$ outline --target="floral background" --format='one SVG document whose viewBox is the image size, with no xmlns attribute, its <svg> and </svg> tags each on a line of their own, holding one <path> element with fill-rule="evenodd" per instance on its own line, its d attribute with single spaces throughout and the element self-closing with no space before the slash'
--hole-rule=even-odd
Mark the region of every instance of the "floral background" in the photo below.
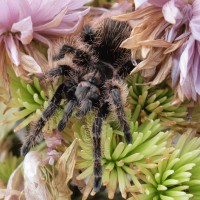
<svg viewBox="0 0 200 200">
<path fill-rule="evenodd" d="M 1 0 L 0 25 L 0 75 L 0 123 L 1 127 L 0 138 L 0 199 L 12 200 L 23 199 L 33 200 L 68 199 L 118 199 L 141 200 L 200 200 L 200 122 L 200 103 L 200 5 L 199 0 L 136 0 L 132 1 L 86 0 Z M 74 115 L 62 133 L 55 130 L 62 114 L 64 102 L 62 102 L 59 108 L 43 129 L 44 140 L 24 157 L 20 157 L 20 148 L 33 123 L 35 123 L 45 108 L 62 79 L 56 79 L 52 81 L 40 79 L 41 74 L 52 68 L 51 60 L 55 41 L 60 40 L 67 35 L 78 35 L 86 23 L 97 19 L 103 15 L 109 16 L 114 20 L 129 22 L 132 27 L 131 35 L 120 46 L 131 50 L 133 59 L 141 60 L 125 81 L 129 90 L 125 112 L 130 125 L 133 138 L 132 144 L 126 144 L 123 133 L 115 116 L 109 116 L 103 125 L 102 140 L 102 163 L 103 167 L 102 188 L 100 192 L 96 194 L 93 190 L 93 150 L 91 134 L 91 128 L 94 117 L 94 112 L 89 113 L 85 118 L 77 119 Z"/>
</svg>

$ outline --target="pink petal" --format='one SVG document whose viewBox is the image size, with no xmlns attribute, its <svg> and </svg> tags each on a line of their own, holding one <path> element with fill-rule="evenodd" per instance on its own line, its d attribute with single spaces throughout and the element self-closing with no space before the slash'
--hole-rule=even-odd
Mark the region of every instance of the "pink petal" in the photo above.
<svg viewBox="0 0 200 200">
<path fill-rule="evenodd" d="M 170 28 L 168 32 L 165 37 L 165 38 L 167 42 L 173 42 L 176 38 L 179 31 L 181 24 L 182 26 L 182 21 L 180 20 L 178 20 L 177 23 L 172 26 L 171 29 Z"/>
<path fill-rule="evenodd" d="M 52 135 L 46 134 L 45 136 L 45 140 L 47 147 L 51 147 L 52 148 L 62 144 L 62 136 L 60 132 L 56 131 L 54 131 Z"/>
<path fill-rule="evenodd" d="M 177 19 L 181 19 L 183 17 L 181 13 L 177 7 L 176 8 L 174 0 L 172 0 L 168 2 L 163 6 L 162 10 L 163 14 L 163 15 L 166 21 L 172 24 L 175 24 Z"/>
<path fill-rule="evenodd" d="M 173 57 L 172 70 L 171 74 L 172 82 L 172 87 L 174 87 L 178 82 L 180 75 L 180 67 L 179 69 L 180 65 L 179 67 L 180 63 L 180 57 L 182 53 L 185 49 L 187 45 L 187 43 L 184 43 L 175 53 Z"/>
<path fill-rule="evenodd" d="M 156 6 L 161 7 L 170 0 L 148 0 L 149 3 Z"/>
<path fill-rule="evenodd" d="M 134 1 L 135 5 L 135 9 L 141 8 L 146 6 L 149 5 L 148 2 L 148 0 L 136 0 Z"/>
<path fill-rule="evenodd" d="M 181 77 L 180 81 L 181 85 L 182 85 L 187 76 L 190 69 L 193 65 L 194 54 L 195 48 L 195 41 L 193 37 L 191 36 L 187 42 L 186 48 L 184 50 L 180 58 L 179 68 L 180 68 L 181 73 Z"/>
<path fill-rule="evenodd" d="M 1 4 L 0 21 L 0 27 L 4 27 L 5 30 L 9 30 L 14 22 L 16 22 L 19 18 L 19 10 L 18 1 L 8 0 L 1 0 Z"/>
<path fill-rule="evenodd" d="M 200 43 L 196 41 L 196 47 L 195 45 L 196 49 L 194 58 L 194 62 L 192 70 L 193 75 L 194 79 L 194 83 L 196 92 L 200 95 Z"/>
<path fill-rule="evenodd" d="M 25 71 L 30 72 L 28 73 L 33 74 L 42 73 L 41 67 L 38 64 L 34 59 L 34 58 L 30 56 L 23 53 L 21 53 L 21 65 Z"/>
<path fill-rule="evenodd" d="M 199 0 L 194 0 L 193 4 L 192 5 L 193 9 L 192 11 L 193 15 L 191 20 L 190 23 L 190 28 L 194 38 L 199 41 L 200 41 L 200 4 Z"/>
<path fill-rule="evenodd" d="M 132 4 L 126 0 L 125 0 L 120 3 L 114 3 L 112 7 L 111 6 L 111 11 L 119 11 L 120 14 L 122 14 L 126 12 L 127 12 L 127 11 L 132 9 Z"/>
<path fill-rule="evenodd" d="M 197 95 L 195 89 L 194 83 L 193 81 L 193 77 L 191 73 L 187 73 L 189 74 L 187 76 L 181 84 L 181 87 L 184 94 L 188 99 L 192 99 L 191 98 L 195 101 L 197 100 Z"/>
<path fill-rule="evenodd" d="M 92 0 L 70 0 L 68 4 L 67 2 L 67 6 L 69 9 L 70 10 L 80 9 L 82 6 L 90 2 L 92 2 Z"/>
<path fill-rule="evenodd" d="M 33 33 L 33 37 L 39 41 L 47 45 L 48 47 L 50 45 L 50 41 L 45 37 L 44 37 L 38 33 L 34 32 L 36 33 Z"/>
<path fill-rule="evenodd" d="M 7 185 L 7 190 L 19 192 L 19 195 L 14 194 L 10 194 L 6 196 L 4 200 L 16 200 L 14 199 L 18 200 L 21 192 L 23 191 L 23 186 L 24 186 L 23 182 L 24 182 L 23 178 L 22 169 L 22 163 L 14 170 L 9 178 Z"/>
<path fill-rule="evenodd" d="M 3 84 L 7 90 L 8 92 L 9 90 L 9 82 L 7 73 L 6 64 L 5 65 L 6 60 L 5 56 L 6 52 L 5 45 L 4 47 L 4 42 L 2 38 L 0 38 L 0 47 L 1 51 L 0 56 L 0 68 L 1 80 L 3 80 Z"/>
<path fill-rule="evenodd" d="M 34 31 L 38 31 L 45 30 L 51 28 L 53 28 L 59 26 L 59 25 L 61 22 L 68 9 L 67 7 L 61 11 L 54 19 L 53 17 L 53 20 L 47 23 L 40 26 L 38 26 L 34 27 Z"/>
<path fill-rule="evenodd" d="M 13 24 L 11 31 L 14 32 L 19 32 L 21 33 L 20 40 L 21 40 L 23 44 L 28 44 L 32 41 L 33 37 L 33 30 L 31 17 L 30 16 L 18 22 Z"/>
<path fill-rule="evenodd" d="M 177 84 L 180 74 L 179 62 L 180 56 L 178 53 L 178 52 L 174 55 L 172 63 L 172 70 L 171 74 L 172 80 L 172 87 L 173 87 Z"/>
<path fill-rule="evenodd" d="M 56 15 L 65 7 L 63 1 L 61 0 L 41 0 L 36 0 L 38 1 L 32 0 L 28 0 L 31 8 L 31 14 L 32 20 L 34 25 L 41 25 L 53 19 L 55 15 Z"/>
<path fill-rule="evenodd" d="M 32 15 L 33 24 L 37 26 L 41 25 L 50 21 L 54 18 L 54 16 L 58 15 L 63 9 L 68 8 L 68 11 L 81 8 L 84 4 L 90 2 L 90 0 L 55 0 L 45 0 L 41 1 L 29 0 L 30 5 L 32 9 Z"/>
<path fill-rule="evenodd" d="M 12 62 L 17 66 L 20 64 L 19 55 L 18 51 L 19 53 L 18 47 L 17 47 L 15 42 L 12 36 L 13 35 L 9 35 L 9 36 L 4 37 L 4 39 L 6 50 Z"/>
<path fill-rule="evenodd" d="M 66 15 L 63 19 L 62 23 L 58 27 L 52 28 L 47 31 L 47 30 L 42 31 L 42 33 L 48 34 L 50 35 L 63 36 L 67 34 L 73 33 L 79 28 L 83 25 L 83 16 L 89 12 L 90 8 L 87 9 L 81 12 L 77 12 L 76 14 L 68 15 Z M 70 27 L 68 26 L 67 28 L 67 24 L 69 24 L 70 18 L 71 20 L 73 15 L 76 22 L 77 23 L 72 23 L 72 26 L 70 23 Z M 75 15 L 77 16 L 74 16 Z"/>
</svg>

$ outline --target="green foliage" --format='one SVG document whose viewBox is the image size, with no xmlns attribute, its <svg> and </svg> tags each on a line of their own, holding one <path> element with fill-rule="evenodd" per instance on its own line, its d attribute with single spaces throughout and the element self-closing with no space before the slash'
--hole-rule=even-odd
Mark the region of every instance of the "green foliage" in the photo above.
<svg viewBox="0 0 200 200">
<path fill-rule="evenodd" d="M 174 105 L 175 98 L 172 90 L 170 87 L 163 83 L 156 86 L 150 86 L 145 84 L 143 79 L 142 78 L 139 74 L 135 74 L 134 76 L 130 76 L 128 80 L 129 93 L 128 100 L 129 105 L 132 109 L 137 111 L 138 115 L 140 121 L 143 122 L 149 119 L 160 119 L 163 125 L 166 126 L 174 126 L 186 120 L 185 119 L 187 114 L 187 110 L 186 106 L 180 105 Z"/>
<path fill-rule="evenodd" d="M 5 158 L 3 162 L 0 162 L 0 180 L 3 181 L 6 185 L 8 181 L 9 180 L 10 176 L 12 173 L 22 161 L 22 159 L 20 156 L 19 158 L 15 156 L 12 155 L 12 153 L 9 153 Z"/>
<path fill-rule="evenodd" d="M 157 167 L 153 169 L 146 169 L 141 166 L 139 166 L 140 171 L 145 175 L 144 182 L 143 186 L 145 190 L 145 193 L 141 195 L 138 195 L 138 199 L 145 200 L 183 200 L 194 199 L 196 200 L 200 198 L 200 152 L 200 138 L 191 138 L 191 135 L 183 134 L 179 139 L 173 151 L 167 156 L 163 158 L 162 162 L 158 163 Z M 134 185 L 130 190 L 135 190 Z"/>
<path fill-rule="evenodd" d="M 10 88 L 11 98 L 9 101 L 9 96 L 5 97 L 7 96 L 2 97 L 7 107 L 7 110 L 11 108 L 17 108 L 21 110 L 15 112 L 11 117 L 3 122 L 1 123 L 6 123 L 15 122 L 22 119 L 27 118 L 21 122 L 15 129 L 15 131 L 17 131 L 26 126 L 35 118 L 35 114 L 41 114 L 41 109 L 43 109 L 48 104 L 46 95 L 44 91 L 42 89 L 39 81 L 38 78 L 34 77 L 32 82 L 30 83 L 26 82 L 20 78 L 16 77 L 13 72 L 9 72 Z"/>
<path fill-rule="evenodd" d="M 126 144 L 123 132 L 118 129 L 112 128 L 110 124 L 106 123 L 104 124 L 102 134 L 102 157 L 103 171 L 102 184 L 106 186 L 108 190 L 108 194 L 109 198 L 113 198 L 118 186 L 124 199 L 127 197 L 127 190 L 133 183 L 137 188 L 140 192 L 144 191 L 137 175 L 137 169 L 141 166 L 145 168 L 154 168 L 159 161 L 163 159 L 163 154 L 171 150 L 167 148 L 167 142 L 171 135 L 169 132 L 162 132 L 163 127 L 160 124 L 159 120 L 154 121 L 152 120 L 141 125 L 138 125 L 138 122 L 130 122 L 131 131 L 133 138 L 133 144 Z M 78 154 L 79 159 L 75 167 L 82 170 L 82 173 L 76 179 L 80 180 L 84 179 L 89 176 L 93 173 L 93 155 L 92 138 L 88 132 L 88 128 L 83 125 L 78 129 L 77 125 L 73 125 L 79 139 L 81 150 Z"/>
</svg>

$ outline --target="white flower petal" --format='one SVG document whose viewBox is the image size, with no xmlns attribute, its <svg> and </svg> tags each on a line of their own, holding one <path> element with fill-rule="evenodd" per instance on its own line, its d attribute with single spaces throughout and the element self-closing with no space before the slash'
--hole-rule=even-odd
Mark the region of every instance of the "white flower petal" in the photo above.
<svg viewBox="0 0 200 200">
<path fill-rule="evenodd" d="M 41 158 L 38 152 L 29 152 L 26 156 L 24 160 L 24 178 L 25 182 L 24 189 L 26 199 L 37 200 L 47 200 L 51 199 L 49 195 L 49 192 L 46 186 L 44 181 L 42 180 L 40 171 L 39 167 L 41 166 L 42 162 Z"/>
<path fill-rule="evenodd" d="M 19 54 L 21 55 L 21 65 L 23 68 L 25 70 L 30 73 L 42 73 L 41 67 L 40 67 L 34 59 L 34 58 L 30 56 L 23 53 Z"/>
</svg>

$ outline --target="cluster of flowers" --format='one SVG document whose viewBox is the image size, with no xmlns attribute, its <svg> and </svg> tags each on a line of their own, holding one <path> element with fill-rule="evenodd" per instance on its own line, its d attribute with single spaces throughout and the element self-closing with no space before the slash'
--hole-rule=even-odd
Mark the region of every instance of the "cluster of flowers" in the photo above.
<svg viewBox="0 0 200 200">
<path fill-rule="evenodd" d="M 176 89 L 178 97 L 183 100 L 185 96 L 190 99 L 197 100 L 198 96 L 200 93 L 200 70 L 199 66 L 200 60 L 200 38 L 199 34 L 200 28 L 200 5 L 198 0 L 141 0 L 135 0 L 136 11 L 130 13 L 115 17 L 115 19 L 122 20 L 135 20 L 134 28 L 131 35 L 121 46 L 127 48 L 132 49 L 132 53 L 133 57 L 137 56 L 138 50 L 143 61 L 134 70 L 134 72 L 141 70 L 143 70 L 144 76 L 151 77 L 153 85 L 161 82 L 171 73 L 171 78 L 172 86 Z"/>
<path fill-rule="evenodd" d="M 108 117 L 103 126 L 102 141 L 102 160 L 103 170 L 102 185 L 105 186 L 108 197 L 112 200 L 116 193 L 120 192 L 123 198 L 146 200 L 163 200 L 196 199 L 200 198 L 200 140 L 195 135 L 195 131 L 200 128 L 198 123 L 191 119 L 186 106 L 191 99 L 197 101 L 200 94 L 200 25 L 200 5 L 197 0 L 134 0 L 135 10 L 130 13 L 116 16 L 111 18 L 123 21 L 129 21 L 133 28 L 131 35 L 120 45 L 124 48 L 131 49 L 133 58 L 142 60 L 133 71 L 133 75 L 128 78 L 127 82 L 129 93 L 125 110 L 131 129 L 133 140 L 132 144 L 126 144 L 123 133 L 118 126 L 118 122 Z M 21 157 L 16 157 L 8 153 L 11 146 L 8 135 L 15 123 L 14 131 L 17 132 L 27 128 L 30 123 L 38 118 L 46 107 L 60 80 L 56 80 L 54 84 L 45 85 L 33 75 L 44 72 L 49 68 L 54 40 L 72 33 L 78 33 L 84 23 L 84 18 L 89 12 L 93 18 L 95 12 L 99 15 L 106 12 L 106 9 L 83 6 L 91 0 L 15 0 L 2 0 L 1 4 L 2 8 L 0 15 L 0 45 L 1 49 L 0 62 L 0 73 L 2 77 L 0 81 L 0 99 L 6 104 L 6 108 L 0 104 L 0 110 L 14 112 L 1 120 L 3 138 L 0 136 L 0 198 L 11 199 L 71 199 L 72 191 L 68 188 L 69 180 L 81 190 L 83 199 L 87 199 L 89 195 L 94 195 L 93 186 L 93 152 L 91 132 L 91 125 L 94 118 L 93 114 L 89 113 L 86 118 L 80 121 L 73 116 L 63 132 L 59 133 L 54 130 L 57 125 L 63 110 L 63 105 L 56 111 L 55 115 L 43 129 L 45 142 L 34 151 L 28 153 L 23 162 Z M 122 4 L 113 6 L 113 10 L 120 9 L 124 11 L 127 7 L 132 8 L 128 2 L 122 0 Z M 198 106 L 196 106 L 196 116 L 198 120 Z M 185 96 L 188 100 L 183 103 Z M 178 136 L 177 132 L 184 134 Z M 16 126 L 15 121 L 20 121 Z M 32 74 L 33 80 L 29 80 Z M 145 83 L 145 79 L 150 83 Z"/>
</svg>

